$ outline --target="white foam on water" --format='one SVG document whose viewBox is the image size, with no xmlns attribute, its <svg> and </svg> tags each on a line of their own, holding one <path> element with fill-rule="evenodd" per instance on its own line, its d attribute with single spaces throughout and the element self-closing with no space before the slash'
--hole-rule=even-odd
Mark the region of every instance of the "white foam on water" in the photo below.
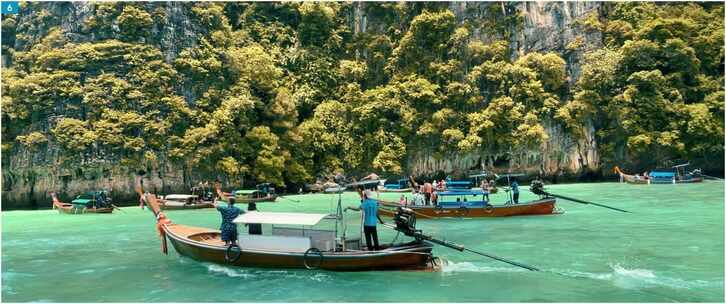
<svg viewBox="0 0 726 304">
<path fill-rule="evenodd" d="M 92 273 L 96 271 L 93 269 L 84 269 L 86 270 L 82 270 L 75 272 L 79 274 L 83 274 Z"/>
<path fill-rule="evenodd" d="M 312 271 L 304 270 L 261 270 L 255 273 L 261 276 L 270 276 L 276 279 L 282 278 L 289 279 L 297 279 L 312 280 L 318 282 L 323 282 L 329 280 L 330 276 L 322 272 L 317 271 L 313 270 Z"/>
<path fill-rule="evenodd" d="M 500 267 L 479 265 L 469 262 L 458 262 L 447 261 L 442 267 L 442 272 L 446 274 L 448 273 L 469 272 L 487 273 L 492 272 L 522 272 L 527 270 L 519 268 L 511 267 Z"/>
<path fill-rule="evenodd" d="M 250 278 L 255 276 L 253 275 L 240 270 L 227 267 L 215 264 L 207 264 L 206 266 L 207 270 L 211 273 L 225 275 L 229 277 L 237 277 Z"/>
<path fill-rule="evenodd" d="M 615 286 L 625 289 L 639 289 L 656 287 L 660 286 L 676 289 L 689 289 L 703 287 L 716 283 L 701 280 L 689 281 L 677 278 L 656 275 L 654 271 L 648 269 L 636 268 L 628 268 L 624 267 L 619 264 L 609 265 L 613 272 L 605 273 L 594 273 L 575 271 L 555 271 L 561 274 L 573 277 L 588 278 L 598 280 L 610 281 Z"/>
</svg>

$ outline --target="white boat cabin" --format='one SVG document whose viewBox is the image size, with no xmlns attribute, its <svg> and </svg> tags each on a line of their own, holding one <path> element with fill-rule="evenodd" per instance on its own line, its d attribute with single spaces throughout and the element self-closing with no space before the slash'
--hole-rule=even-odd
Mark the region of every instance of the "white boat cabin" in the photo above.
<svg viewBox="0 0 726 304">
<path fill-rule="evenodd" d="M 321 251 L 333 251 L 336 247 L 336 230 L 317 226 L 325 219 L 335 220 L 335 216 L 324 214 L 292 213 L 276 212 L 261 212 L 253 211 L 238 216 L 233 222 L 238 224 L 253 224 L 270 225 L 264 229 L 262 235 L 239 234 L 239 246 L 244 249 L 251 249 L 281 252 L 304 252 L 311 248 L 316 248 Z M 238 229 L 245 226 L 239 225 Z"/>
</svg>

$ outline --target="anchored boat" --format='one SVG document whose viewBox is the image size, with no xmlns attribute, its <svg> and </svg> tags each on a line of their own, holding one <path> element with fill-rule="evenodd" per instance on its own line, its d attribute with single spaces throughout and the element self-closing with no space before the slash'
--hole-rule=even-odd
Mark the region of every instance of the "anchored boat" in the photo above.
<svg viewBox="0 0 726 304">
<path fill-rule="evenodd" d="M 624 182 L 632 184 L 669 184 L 690 183 L 703 182 L 704 179 L 699 168 L 687 173 L 686 169 L 690 164 L 681 164 L 665 169 L 655 169 L 648 173 L 641 175 L 637 174 L 633 175 L 623 173 L 617 165 L 614 168 L 615 173 L 619 174 L 620 182 Z"/>
<path fill-rule="evenodd" d="M 409 179 L 399 179 L 397 180 L 386 180 L 383 185 L 379 187 L 379 192 L 399 192 L 401 193 L 406 192 L 410 192 L 413 190 L 412 189 L 409 185 Z"/>
<path fill-rule="evenodd" d="M 226 197 L 233 197 L 237 203 L 247 203 L 270 202 L 275 202 L 278 196 L 275 193 L 275 188 L 269 183 L 264 183 L 257 185 L 255 190 L 236 190 L 231 193 L 227 193 Z"/>
<path fill-rule="evenodd" d="M 556 208 L 556 198 L 587 205 L 592 205 L 628 213 L 629 211 L 614 207 L 551 193 L 544 190 L 544 184 L 538 180 L 533 180 L 530 185 L 530 191 L 539 196 L 538 200 L 514 204 L 509 190 L 506 190 L 510 196 L 509 201 L 502 205 L 491 205 L 488 200 L 488 192 L 480 189 L 452 189 L 436 192 L 439 198 L 434 206 L 419 206 L 413 205 L 405 206 L 416 214 L 424 218 L 459 217 L 497 217 L 508 216 L 560 214 L 564 212 Z M 398 209 L 400 205 L 394 202 L 380 201 L 379 215 L 395 216 L 394 209 Z M 522 174 L 506 174 L 497 178 L 506 177 L 511 188 L 510 177 L 522 176 Z"/>
<path fill-rule="evenodd" d="M 487 192 L 479 189 L 464 190 L 462 189 L 453 189 L 451 190 L 437 192 L 438 197 L 438 201 L 435 206 L 407 206 L 421 217 L 426 218 L 455 217 L 496 217 L 526 215 L 540 215 L 557 213 L 555 207 L 556 199 L 552 197 L 547 197 L 532 201 L 515 204 L 492 205 L 486 198 Z M 383 208 L 379 208 L 379 213 L 388 216 L 392 216 L 396 213 L 394 208 L 399 205 L 391 202 L 380 201 Z"/>
<path fill-rule="evenodd" d="M 214 206 L 212 202 L 208 201 L 202 201 L 197 195 L 177 194 L 171 194 L 163 197 L 163 199 L 159 199 L 160 209 L 163 210 L 181 210 L 194 209 L 213 208 Z"/>
<path fill-rule="evenodd" d="M 107 195 L 104 191 L 91 191 L 78 196 L 70 203 L 66 203 L 59 201 L 55 192 L 50 192 L 52 200 L 53 209 L 58 209 L 59 213 L 74 214 L 96 213 L 109 214 L 113 212 L 113 206 L 111 205 Z"/>
</svg>

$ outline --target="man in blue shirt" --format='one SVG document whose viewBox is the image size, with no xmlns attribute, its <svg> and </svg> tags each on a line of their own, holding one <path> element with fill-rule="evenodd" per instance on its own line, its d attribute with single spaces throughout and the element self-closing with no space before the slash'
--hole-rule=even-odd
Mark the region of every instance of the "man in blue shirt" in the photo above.
<svg viewBox="0 0 726 304">
<path fill-rule="evenodd" d="M 382 225 L 384 223 L 378 214 L 378 204 L 377 200 L 373 199 L 373 194 L 371 190 L 367 190 L 363 191 L 360 187 L 358 191 L 361 198 L 361 203 L 359 207 L 347 207 L 347 209 L 358 211 L 363 210 L 364 220 L 363 226 L 368 250 L 380 250 L 376 227 L 378 219 Z M 371 243 L 371 237 L 373 240 L 373 247 Z"/>
<path fill-rule="evenodd" d="M 516 179 L 512 182 L 511 186 L 513 197 L 513 202 L 514 204 L 518 204 L 519 194 L 519 189 L 517 180 Z"/>
</svg>

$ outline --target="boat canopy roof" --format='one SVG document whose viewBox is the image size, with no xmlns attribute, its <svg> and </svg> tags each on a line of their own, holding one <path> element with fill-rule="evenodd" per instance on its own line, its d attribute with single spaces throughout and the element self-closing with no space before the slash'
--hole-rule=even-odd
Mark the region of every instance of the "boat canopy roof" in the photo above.
<svg viewBox="0 0 726 304">
<path fill-rule="evenodd" d="M 326 214 L 296 213 L 272 212 L 247 212 L 247 213 L 240 215 L 232 221 L 235 223 L 256 224 L 273 224 L 296 225 L 314 226 L 315 225 L 328 215 Z"/>
<path fill-rule="evenodd" d="M 442 196 L 452 196 L 473 195 L 479 195 L 488 194 L 488 192 L 486 192 L 480 189 L 463 189 L 459 190 L 455 189 L 451 189 L 446 191 L 437 192 L 437 195 Z"/>
<path fill-rule="evenodd" d="M 651 171 L 650 176 L 655 178 L 658 177 L 671 177 L 675 176 L 675 174 L 674 172 L 670 172 L 666 171 L 667 172 L 652 172 Z"/>
<path fill-rule="evenodd" d="M 240 190 L 237 190 L 232 193 L 236 194 L 252 194 L 258 191 L 259 190 L 251 189 L 244 189 Z"/>
<path fill-rule="evenodd" d="M 171 194 L 165 196 L 164 199 L 184 199 L 193 198 L 197 198 L 197 195 L 178 194 Z"/>
</svg>

